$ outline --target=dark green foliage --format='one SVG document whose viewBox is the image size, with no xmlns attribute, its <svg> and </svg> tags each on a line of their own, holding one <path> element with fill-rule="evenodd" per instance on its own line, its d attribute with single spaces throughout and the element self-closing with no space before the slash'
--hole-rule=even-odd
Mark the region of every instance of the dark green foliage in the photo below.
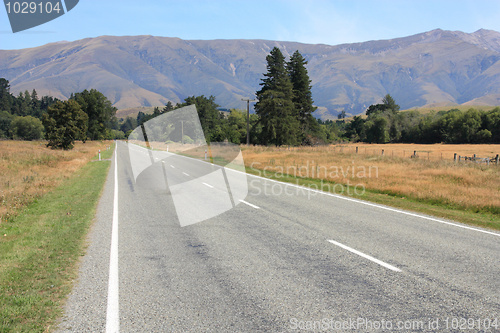
<svg viewBox="0 0 500 333">
<path fill-rule="evenodd" d="M 72 149 L 76 140 L 82 140 L 85 142 L 87 131 L 88 117 L 86 113 L 82 110 L 80 105 L 75 100 L 69 100 L 65 102 L 59 102 L 48 108 L 48 113 L 43 115 L 43 123 L 46 133 L 46 139 L 50 142 L 46 145 L 55 149 L 63 149 L 65 150 Z"/>
<path fill-rule="evenodd" d="M 168 112 L 174 110 L 174 106 L 171 101 L 170 102 L 169 100 L 165 106 L 162 111 L 163 113 Z"/>
<path fill-rule="evenodd" d="M 42 113 L 47 111 L 50 106 L 54 104 L 59 100 L 51 96 L 43 96 L 40 101 L 40 109 Z M 41 114 L 40 117 L 41 119 Z"/>
<path fill-rule="evenodd" d="M 15 116 L 11 114 L 7 111 L 0 111 L 0 138 L 9 138 L 11 137 L 10 132 L 10 127 L 12 122 L 15 117 Z"/>
<path fill-rule="evenodd" d="M 32 116 L 25 116 L 23 117 L 17 117 L 12 121 L 11 126 L 11 130 L 13 138 L 17 140 L 25 140 L 29 141 L 42 139 L 43 135 L 44 127 L 42 123 L 39 119 Z"/>
<path fill-rule="evenodd" d="M 482 128 L 486 129 L 490 131 L 492 135 L 490 143 L 491 142 L 500 143 L 500 108 L 496 106 L 496 108 L 488 112 L 482 114 Z"/>
<path fill-rule="evenodd" d="M 227 132 L 227 121 L 217 108 L 220 106 L 215 103 L 215 97 L 210 95 L 209 99 L 202 95 L 197 97 L 193 96 L 186 98 L 184 103 L 177 106 L 182 107 L 195 104 L 202 128 L 207 142 L 222 142 L 227 139 L 226 130 Z"/>
<path fill-rule="evenodd" d="M 137 114 L 136 121 L 137 125 L 140 125 L 147 121 L 148 120 L 153 118 L 147 117 L 149 116 L 144 113 L 145 112 L 139 111 L 138 116 Z"/>
<path fill-rule="evenodd" d="M 455 109 L 422 115 L 416 111 L 398 112 L 399 108 L 388 94 L 384 99 L 384 104 L 371 105 L 367 111 L 368 116 L 366 120 L 356 116 L 346 127 L 344 137 L 350 140 L 378 143 L 393 142 L 412 143 L 500 143 L 500 108 L 496 108 L 490 111 L 479 111 L 472 108 L 466 111 Z"/>
<path fill-rule="evenodd" d="M 372 105 L 366 110 L 366 115 L 369 116 L 374 116 L 378 114 L 383 113 L 388 111 L 395 114 L 396 113 L 400 110 L 400 106 L 396 104 L 396 103 L 390 94 L 388 94 L 382 99 L 382 104 L 378 104 Z"/>
<path fill-rule="evenodd" d="M 386 117 L 380 116 L 376 116 L 369 120 L 365 123 L 366 137 L 366 141 L 370 143 L 385 143 L 389 142 L 389 123 Z"/>
<path fill-rule="evenodd" d="M 384 112 L 386 110 L 386 106 L 383 104 L 375 104 L 375 105 L 368 106 L 370 107 L 366 110 L 366 115 L 369 116 L 370 116 Z"/>
<path fill-rule="evenodd" d="M 391 110 L 393 113 L 397 113 L 400 110 L 400 106 L 396 104 L 395 100 L 394 100 L 390 94 L 388 94 L 383 98 L 382 102 L 384 106 L 385 104 L 386 109 L 387 109 Z"/>
<path fill-rule="evenodd" d="M 351 122 L 346 125 L 345 136 L 347 139 L 355 142 L 358 141 L 365 141 L 366 139 L 365 120 L 359 116 L 355 116 Z"/>
<path fill-rule="evenodd" d="M 0 111 L 11 111 L 12 96 L 10 93 L 10 88 L 9 81 L 4 78 L 0 78 Z"/>
<path fill-rule="evenodd" d="M 9 81 L 3 78 L 0 78 L 0 138 L 14 138 L 16 130 L 15 132 L 10 129 L 11 123 L 15 118 L 20 117 L 31 116 L 35 118 L 41 119 L 43 113 L 47 112 L 48 107 L 58 100 L 49 96 L 43 96 L 40 100 L 35 89 L 32 90 L 31 95 L 27 90 L 18 94 L 17 98 L 10 93 L 10 88 Z M 17 135 L 16 138 L 22 138 L 22 136 Z"/>
<path fill-rule="evenodd" d="M 126 139 L 125 133 L 121 130 L 118 130 L 112 129 L 106 134 L 108 135 L 106 139 L 109 140 L 122 140 Z"/>
<path fill-rule="evenodd" d="M 347 124 L 343 121 L 333 121 L 331 120 L 323 121 L 319 119 L 317 120 L 319 127 L 319 131 L 317 137 L 319 143 L 328 143 L 341 141 L 343 140 L 341 137 L 346 131 Z"/>
<path fill-rule="evenodd" d="M 138 125 L 137 120 L 133 118 L 129 117 L 127 117 L 122 123 L 120 126 L 120 130 L 125 134 L 129 132 L 129 131 L 133 131 Z"/>
<path fill-rule="evenodd" d="M 319 124 L 312 114 L 317 108 L 313 106 L 311 87 L 311 81 L 305 66 L 307 62 L 297 50 L 291 57 L 289 62 L 287 64 L 287 68 L 293 88 L 293 96 L 292 100 L 294 104 L 298 117 L 303 143 L 309 136 L 317 136 L 319 132 Z"/>
<path fill-rule="evenodd" d="M 490 142 L 492 137 L 492 133 L 487 129 L 482 129 L 475 134 L 475 143 L 486 143 Z"/>
<path fill-rule="evenodd" d="M 229 141 L 233 143 L 238 144 L 246 143 L 246 112 L 238 110 L 233 109 L 227 119 L 227 137 Z M 256 115 L 251 115 L 254 116 Z"/>
<path fill-rule="evenodd" d="M 19 129 L 13 130 L 10 128 L 12 121 L 18 117 L 22 117 L 31 116 L 38 119 L 42 119 L 43 115 L 47 113 L 48 108 L 60 100 L 49 96 L 44 96 L 40 99 L 34 88 L 30 94 L 27 90 L 21 93 L 16 97 L 10 94 L 10 88 L 9 81 L 0 77 L 0 138 L 9 138 L 26 139 L 33 136 L 18 135 Z M 71 95 L 70 99 L 77 100 L 87 114 L 89 119 L 87 125 L 88 131 L 85 135 L 92 139 L 96 140 L 122 138 L 124 135 L 118 126 L 118 122 L 115 116 L 116 108 L 112 107 L 111 102 L 101 93 L 94 89 L 89 91 L 85 90 L 83 92 Z M 24 121 L 16 122 L 17 125 L 26 124 L 26 119 L 30 119 L 30 123 L 34 121 L 27 117 Z"/>
<path fill-rule="evenodd" d="M 112 106 L 111 102 L 100 92 L 94 89 L 89 90 L 91 91 L 85 90 L 83 92 L 74 94 L 70 99 L 74 100 L 80 104 L 81 108 L 88 116 L 87 137 L 92 140 L 101 140 L 110 137 L 109 131 L 118 127 L 117 121 L 115 116 L 116 108 Z"/>
<path fill-rule="evenodd" d="M 34 88 L 31 94 L 31 105 L 30 103 L 31 111 L 31 115 L 39 119 L 40 119 L 42 115 L 41 102 L 38 98 L 38 95 L 35 89 Z"/>
<path fill-rule="evenodd" d="M 266 58 L 267 62 L 267 73 L 264 74 L 265 77 L 260 84 L 262 87 L 257 93 L 257 97 L 258 101 L 255 105 L 255 110 L 260 119 L 262 126 L 261 140 L 263 144 L 286 145 L 296 145 L 300 143 L 301 135 L 299 117 L 293 101 L 293 86 L 291 82 L 285 66 L 285 59 L 280 50 L 276 46 Z"/>
</svg>

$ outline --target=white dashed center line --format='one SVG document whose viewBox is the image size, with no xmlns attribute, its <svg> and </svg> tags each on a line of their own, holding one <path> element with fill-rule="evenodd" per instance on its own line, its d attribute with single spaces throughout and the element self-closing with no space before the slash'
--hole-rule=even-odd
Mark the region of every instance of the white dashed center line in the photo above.
<svg viewBox="0 0 500 333">
<path fill-rule="evenodd" d="M 260 209 L 261 208 L 257 206 L 247 202 L 244 200 L 238 200 L 241 202 L 251 207 L 256 209 Z"/>
<path fill-rule="evenodd" d="M 328 240 L 328 243 L 329 242 L 344 249 L 356 254 L 362 257 L 372 261 L 384 267 L 396 272 L 400 272 L 402 271 L 398 268 L 393 266 L 373 257 L 356 250 L 345 245 L 332 240 Z"/>
</svg>

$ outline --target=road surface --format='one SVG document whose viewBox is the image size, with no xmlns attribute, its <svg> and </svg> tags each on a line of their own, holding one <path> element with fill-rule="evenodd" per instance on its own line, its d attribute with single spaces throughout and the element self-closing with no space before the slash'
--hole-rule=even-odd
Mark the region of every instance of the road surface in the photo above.
<svg viewBox="0 0 500 333">
<path fill-rule="evenodd" d="M 500 233 L 485 230 L 350 199 L 305 190 L 248 175 L 248 196 L 231 210 L 203 222 L 184 227 L 180 226 L 172 196 L 165 182 L 158 176 L 162 171 L 159 162 L 135 182 L 126 143 L 119 141 L 98 210 L 97 218 L 89 237 L 89 248 L 81 263 L 80 276 L 69 299 L 59 329 L 63 332 L 196 332 L 327 332 L 391 331 L 418 332 L 500 331 Z M 206 172 L 207 164 L 184 158 L 171 159 L 165 167 L 171 168 L 180 183 Z M 115 196 L 115 174 L 117 181 L 117 212 L 113 209 Z M 207 190 L 218 191 L 217 184 L 207 184 Z M 112 245 L 113 218 L 116 234 Z M 196 210 L 199 204 L 192 202 L 192 209 Z M 117 251 L 111 255 L 113 245 Z"/>
</svg>

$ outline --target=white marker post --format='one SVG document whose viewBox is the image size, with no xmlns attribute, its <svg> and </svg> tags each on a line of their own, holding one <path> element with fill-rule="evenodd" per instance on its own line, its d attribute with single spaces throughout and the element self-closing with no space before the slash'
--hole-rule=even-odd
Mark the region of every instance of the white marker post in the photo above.
<svg viewBox="0 0 500 333">
<path fill-rule="evenodd" d="M 101 161 L 101 151 L 100 150 L 98 151 L 99 157 L 99 161 Z"/>
</svg>

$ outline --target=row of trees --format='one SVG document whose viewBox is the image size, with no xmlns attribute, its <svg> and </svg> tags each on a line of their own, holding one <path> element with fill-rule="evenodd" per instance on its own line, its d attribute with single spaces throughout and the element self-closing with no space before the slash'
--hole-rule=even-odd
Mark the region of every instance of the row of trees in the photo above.
<svg viewBox="0 0 500 333">
<path fill-rule="evenodd" d="M 10 85 L 8 80 L 0 77 L 0 139 L 5 138 L 12 138 L 26 140 L 35 140 L 43 138 L 44 128 L 41 121 L 42 114 L 47 112 L 49 106 L 53 105 L 58 100 L 49 96 L 39 97 L 35 89 L 30 94 L 27 90 L 23 93 L 21 91 L 17 97 L 10 93 Z"/>
<path fill-rule="evenodd" d="M 72 94 L 67 102 L 48 96 L 43 96 L 40 100 L 35 89 L 31 94 L 27 91 L 16 96 L 11 94 L 9 81 L 0 77 L 0 138 L 8 138 L 26 140 L 35 140 L 45 138 L 49 141 L 48 145 L 57 148 L 68 149 L 72 147 L 75 140 L 96 140 L 120 138 L 124 138 L 124 134 L 119 131 L 118 122 L 115 116 L 116 110 L 108 99 L 101 93 L 94 89 Z"/>
<path fill-rule="evenodd" d="M 454 109 L 426 114 L 422 114 L 416 111 L 399 112 L 399 107 L 390 95 L 385 95 L 383 103 L 370 106 L 366 113 L 368 118 L 364 119 L 360 116 L 354 117 L 352 121 L 346 124 L 341 136 L 350 141 L 361 141 L 371 143 L 442 143 L 500 143 L 500 108 L 496 108 L 490 111 L 480 111 L 472 108 L 466 111 Z"/>
<path fill-rule="evenodd" d="M 227 114 L 220 112 L 218 103 L 216 104 L 214 96 L 207 97 L 203 96 L 191 96 L 186 98 L 183 103 L 179 103 L 175 105 L 169 102 L 161 109 L 156 107 L 151 115 L 139 112 L 136 118 L 128 117 L 121 120 L 120 130 L 124 132 L 126 137 L 137 127 L 149 120 L 167 112 L 190 105 L 195 105 L 206 140 L 210 142 L 219 142 L 228 141 L 237 144 L 246 142 L 246 112 L 241 110 L 233 109 Z M 251 142 L 256 143 L 260 143 L 260 138 L 262 131 L 262 127 L 258 121 L 259 117 L 254 114 L 250 114 L 250 132 Z"/>
</svg>

